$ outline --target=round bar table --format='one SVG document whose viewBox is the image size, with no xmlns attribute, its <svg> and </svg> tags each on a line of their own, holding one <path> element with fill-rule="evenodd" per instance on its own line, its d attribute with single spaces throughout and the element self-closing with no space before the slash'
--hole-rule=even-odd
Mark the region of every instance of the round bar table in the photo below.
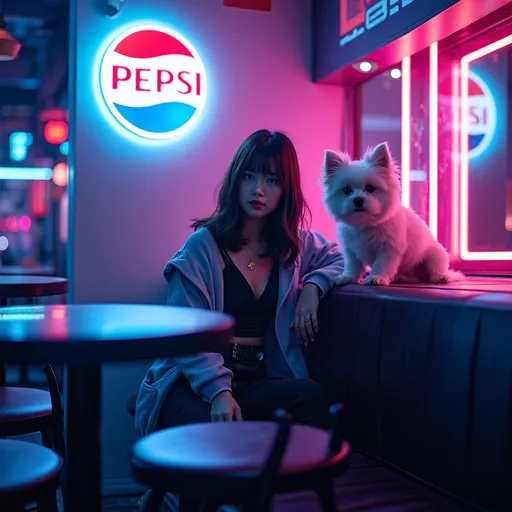
<svg viewBox="0 0 512 512">
<path fill-rule="evenodd" d="M 35 275 L 0 275 L 0 307 L 8 306 L 9 299 L 16 298 L 27 298 L 32 299 L 36 297 L 58 295 L 62 295 L 68 293 L 68 282 L 67 278 Z M 4 361 L 0 361 L 0 386 L 6 386 L 6 366 Z M 22 366 L 22 375 L 26 376 L 22 380 L 26 379 L 27 371 L 26 366 Z"/>
<path fill-rule="evenodd" d="M 68 279 L 59 277 L 32 275 L 0 275 L 0 306 L 6 306 L 9 298 L 32 298 L 44 296 L 59 295 L 64 294 L 68 292 Z"/>
<path fill-rule="evenodd" d="M 9 307 L 0 309 L 0 351 L 2 358 L 14 364 L 60 363 L 67 365 L 66 392 L 66 428 L 67 450 L 66 465 L 68 497 L 68 512 L 101 512 L 101 480 L 100 473 L 101 451 L 101 364 L 109 362 L 117 362 L 180 355 L 203 351 L 220 352 L 230 343 L 233 333 L 234 322 L 232 318 L 220 313 L 198 309 L 151 305 L 117 304 L 74 305 Z"/>
</svg>

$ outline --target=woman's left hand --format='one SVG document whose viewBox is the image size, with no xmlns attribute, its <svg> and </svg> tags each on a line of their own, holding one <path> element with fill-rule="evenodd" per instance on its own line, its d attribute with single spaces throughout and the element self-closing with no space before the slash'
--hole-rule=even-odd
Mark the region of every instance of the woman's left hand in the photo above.
<svg viewBox="0 0 512 512">
<path fill-rule="evenodd" d="M 321 292 L 319 287 L 312 283 L 306 283 L 303 288 L 296 306 L 294 320 L 290 327 L 296 330 L 300 342 L 306 346 L 315 339 L 315 333 L 318 332 L 318 320 L 317 315 L 319 303 L 319 296 Z"/>
</svg>

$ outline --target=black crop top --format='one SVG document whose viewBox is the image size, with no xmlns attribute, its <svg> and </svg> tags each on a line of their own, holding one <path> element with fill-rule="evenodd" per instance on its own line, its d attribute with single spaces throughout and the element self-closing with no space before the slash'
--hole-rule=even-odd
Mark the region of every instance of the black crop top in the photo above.
<svg viewBox="0 0 512 512">
<path fill-rule="evenodd" d="M 258 300 L 251 287 L 243 275 L 231 259 L 225 250 L 221 250 L 225 266 L 223 273 L 224 281 L 224 312 L 231 315 L 235 318 L 235 337 L 246 338 L 255 338 L 263 336 L 269 323 L 276 316 L 279 280 L 278 265 L 274 263 L 265 289 Z"/>
</svg>

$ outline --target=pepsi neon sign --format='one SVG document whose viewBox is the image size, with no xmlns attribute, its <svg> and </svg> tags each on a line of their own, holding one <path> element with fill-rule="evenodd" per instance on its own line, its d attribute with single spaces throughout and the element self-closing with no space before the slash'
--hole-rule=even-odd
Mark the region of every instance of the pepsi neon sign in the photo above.
<svg viewBox="0 0 512 512">
<path fill-rule="evenodd" d="M 144 25 L 133 27 L 123 32 L 113 39 L 104 52 L 99 69 L 101 94 L 110 114 L 127 130 L 143 138 L 157 140 L 167 140 L 182 135 L 198 120 L 205 106 L 207 91 L 206 71 L 198 53 L 189 41 L 176 32 L 157 25 Z"/>
<path fill-rule="evenodd" d="M 468 76 L 468 133 L 469 137 L 468 146 L 468 159 L 470 160 L 484 153 L 492 142 L 496 131 L 497 123 L 497 106 L 493 95 L 488 85 L 480 76 L 473 72 L 469 71 Z"/>
<path fill-rule="evenodd" d="M 449 109 L 452 111 L 449 122 L 444 125 L 443 132 L 446 136 L 452 130 L 458 133 L 462 130 L 458 115 L 463 107 L 466 112 L 464 117 L 468 139 L 467 154 L 468 161 L 486 153 L 493 141 L 497 130 L 498 117 L 497 104 L 490 86 L 480 75 L 472 71 L 468 71 L 466 76 L 467 84 L 467 97 L 463 104 L 461 97 L 453 93 L 453 86 L 452 81 L 461 81 L 461 73 L 452 70 L 452 74 L 447 74 L 439 81 L 439 102 L 445 112 Z"/>
</svg>

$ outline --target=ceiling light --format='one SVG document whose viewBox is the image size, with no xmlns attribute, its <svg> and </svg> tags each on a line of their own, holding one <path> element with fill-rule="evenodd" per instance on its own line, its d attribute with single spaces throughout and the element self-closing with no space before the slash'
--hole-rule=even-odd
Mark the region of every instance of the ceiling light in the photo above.
<svg viewBox="0 0 512 512">
<path fill-rule="evenodd" d="M 0 6 L 0 61 L 5 61 L 14 60 L 17 56 L 22 45 L 5 29 L 6 25 L 3 16 L 3 0 Z"/>
<path fill-rule="evenodd" d="M 364 72 L 368 72 L 372 70 L 372 65 L 371 63 L 367 61 L 364 61 L 360 63 L 359 66 L 360 71 Z"/>
<path fill-rule="evenodd" d="M 392 70 L 391 68 L 390 74 L 391 78 L 395 79 L 399 79 L 401 76 L 401 70 L 397 68 L 393 68 Z"/>
<path fill-rule="evenodd" d="M 364 73 L 368 73 L 372 71 L 375 71 L 378 67 L 376 63 L 369 61 L 363 61 L 352 64 L 354 65 L 352 66 L 359 71 Z"/>
</svg>

